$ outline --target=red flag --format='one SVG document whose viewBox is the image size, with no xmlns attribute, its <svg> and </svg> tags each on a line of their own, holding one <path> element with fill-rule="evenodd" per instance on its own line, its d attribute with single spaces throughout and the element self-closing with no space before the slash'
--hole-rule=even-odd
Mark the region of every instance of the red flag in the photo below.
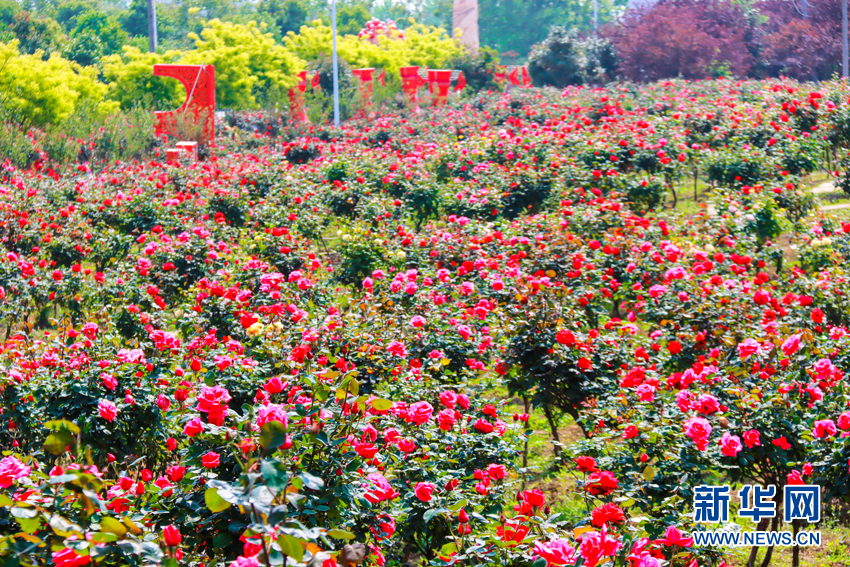
<svg viewBox="0 0 850 567">
<path fill-rule="evenodd" d="M 509 81 L 514 85 L 518 85 L 520 84 L 518 74 L 518 67 L 513 67 L 510 72 L 508 76 Z"/>
<path fill-rule="evenodd" d="M 522 80 L 523 86 L 529 87 L 533 84 L 526 66 L 524 66 L 520 69 L 522 69 Z"/>
<path fill-rule="evenodd" d="M 455 86 L 456 93 L 462 90 L 466 85 L 466 81 L 463 72 L 460 72 L 458 76 L 456 88 Z"/>
<path fill-rule="evenodd" d="M 311 86 L 314 88 L 320 88 L 320 76 L 318 72 L 316 72 L 313 76 L 311 82 Z"/>
<path fill-rule="evenodd" d="M 381 70 L 383 71 L 377 76 L 377 80 L 383 85 L 381 86 L 386 86 L 385 81 L 385 70 Z"/>
</svg>

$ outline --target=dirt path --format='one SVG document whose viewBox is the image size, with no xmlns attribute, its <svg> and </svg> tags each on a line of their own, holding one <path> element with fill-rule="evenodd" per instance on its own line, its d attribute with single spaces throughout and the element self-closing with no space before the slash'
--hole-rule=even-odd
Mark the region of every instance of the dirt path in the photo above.
<svg viewBox="0 0 850 567">
<path fill-rule="evenodd" d="M 835 193 L 840 191 L 835 185 L 834 181 L 828 181 L 818 185 L 812 189 L 812 193 L 816 195 L 821 195 Z M 850 209 L 850 203 L 844 203 L 846 204 L 823 205 L 818 208 L 822 211 L 830 211 Z"/>
</svg>

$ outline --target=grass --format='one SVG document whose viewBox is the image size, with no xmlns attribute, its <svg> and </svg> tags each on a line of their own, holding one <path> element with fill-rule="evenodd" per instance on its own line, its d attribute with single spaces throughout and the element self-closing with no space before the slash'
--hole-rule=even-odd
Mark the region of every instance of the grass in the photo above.
<svg viewBox="0 0 850 567">
<path fill-rule="evenodd" d="M 821 545 L 817 547 L 800 548 L 800 565 L 804 567 L 850 567 L 850 528 L 825 526 L 818 528 L 821 533 Z M 770 563 L 770 567 L 792 567 L 793 548 L 788 548 L 775 548 Z M 730 567 L 745 567 L 750 550 L 747 548 L 736 552 L 732 552 L 727 555 L 726 560 Z M 756 565 L 760 566 L 766 552 L 766 548 L 760 548 L 757 556 Z M 810 526 L 809 531 L 814 531 Z"/>
</svg>

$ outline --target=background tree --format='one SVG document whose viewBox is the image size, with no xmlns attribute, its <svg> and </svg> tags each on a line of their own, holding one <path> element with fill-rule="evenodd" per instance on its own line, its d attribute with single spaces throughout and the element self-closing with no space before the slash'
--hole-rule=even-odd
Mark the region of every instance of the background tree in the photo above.
<svg viewBox="0 0 850 567">
<path fill-rule="evenodd" d="M 741 5 L 730 0 L 670 0 L 629 10 L 625 15 L 620 25 L 609 27 L 607 34 L 617 49 L 621 60 L 619 72 L 626 78 L 637 81 L 649 81 L 676 76 L 690 79 L 698 79 L 721 74 L 745 76 L 753 69 L 755 47 L 747 42 L 755 43 L 755 22 L 749 18 Z"/>
<path fill-rule="evenodd" d="M 544 40 L 550 27 L 556 25 L 592 36 L 593 12 L 592 2 L 572 2 L 565 0 L 479 0 L 479 22 L 481 43 L 492 47 L 501 53 L 506 62 L 513 63 L 524 59 L 534 44 Z M 627 4 L 627 0 L 598 0 L 599 24 L 609 21 L 622 12 Z M 505 54 L 513 51 L 513 58 Z"/>
</svg>

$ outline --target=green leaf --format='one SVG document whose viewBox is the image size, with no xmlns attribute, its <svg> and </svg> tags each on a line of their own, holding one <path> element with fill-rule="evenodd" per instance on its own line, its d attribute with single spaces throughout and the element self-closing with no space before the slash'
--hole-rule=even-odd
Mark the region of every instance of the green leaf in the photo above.
<svg viewBox="0 0 850 567">
<path fill-rule="evenodd" d="M 463 499 L 448 508 L 450 511 L 455 512 L 459 511 L 462 508 L 466 507 L 468 504 L 467 500 Z"/>
<path fill-rule="evenodd" d="M 349 540 L 354 538 L 355 534 L 342 529 L 333 529 L 327 532 L 327 534 L 330 537 L 337 539 L 342 539 Z"/>
<path fill-rule="evenodd" d="M 262 426 L 260 434 L 260 444 L 265 448 L 276 448 L 284 444 L 286 440 L 286 427 L 283 423 L 276 421 L 270 421 Z"/>
<path fill-rule="evenodd" d="M 432 509 L 434 508 L 428 510 L 424 513 L 423 518 L 424 522 L 427 523 L 436 516 L 446 511 L 442 509 Z"/>
<path fill-rule="evenodd" d="M 122 538 L 128 531 L 125 525 L 117 519 L 108 516 L 101 519 L 100 523 L 102 531 L 114 534 Z"/>
<path fill-rule="evenodd" d="M 231 504 L 222 499 L 215 488 L 210 488 L 205 491 L 204 497 L 207 507 L 214 513 L 220 512 L 229 508 Z"/>
<path fill-rule="evenodd" d="M 21 527 L 24 532 L 32 534 L 39 530 L 41 523 L 41 517 L 34 517 L 32 518 L 16 518 Z"/>
<path fill-rule="evenodd" d="M 6 507 L 13 506 L 14 504 L 14 500 L 4 495 L 0 494 L 0 507 Z"/>
<path fill-rule="evenodd" d="M 80 433 L 80 429 L 77 425 L 70 421 L 66 420 L 52 420 L 45 423 L 44 427 L 52 431 L 68 431 L 74 435 L 78 435 Z"/>
<path fill-rule="evenodd" d="M 52 433 L 45 439 L 44 444 L 45 450 L 54 455 L 58 456 L 64 453 L 68 447 L 73 445 L 75 441 L 74 435 L 69 430 L 63 430 Z"/>
<path fill-rule="evenodd" d="M 317 490 L 321 489 L 324 485 L 324 481 L 319 477 L 317 477 L 306 472 L 302 472 L 299 476 L 302 480 L 307 488 L 313 490 Z"/>
<path fill-rule="evenodd" d="M 304 549 L 301 543 L 301 541 L 293 536 L 287 534 L 283 534 L 278 537 L 276 541 L 283 554 L 299 562 L 303 561 L 304 555 Z"/>
<path fill-rule="evenodd" d="M 546 567 L 547 565 L 547 561 L 545 558 L 539 557 L 532 563 L 532 567 Z"/>
<path fill-rule="evenodd" d="M 261 462 L 261 471 L 265 485 L 275 492 L 282 490 L 286 487 L 289 479 L 289 473 L 286 466 L 279 461 L 266 459 Z"/>
<path fill-rule="evenodd" d="M 387 411 L 392 408 L 393 403 L 389 400 L 377 398 L 372 400 L 371 399 L 371 404 L 374 409 L 378 411 Z"/>
</svg>

